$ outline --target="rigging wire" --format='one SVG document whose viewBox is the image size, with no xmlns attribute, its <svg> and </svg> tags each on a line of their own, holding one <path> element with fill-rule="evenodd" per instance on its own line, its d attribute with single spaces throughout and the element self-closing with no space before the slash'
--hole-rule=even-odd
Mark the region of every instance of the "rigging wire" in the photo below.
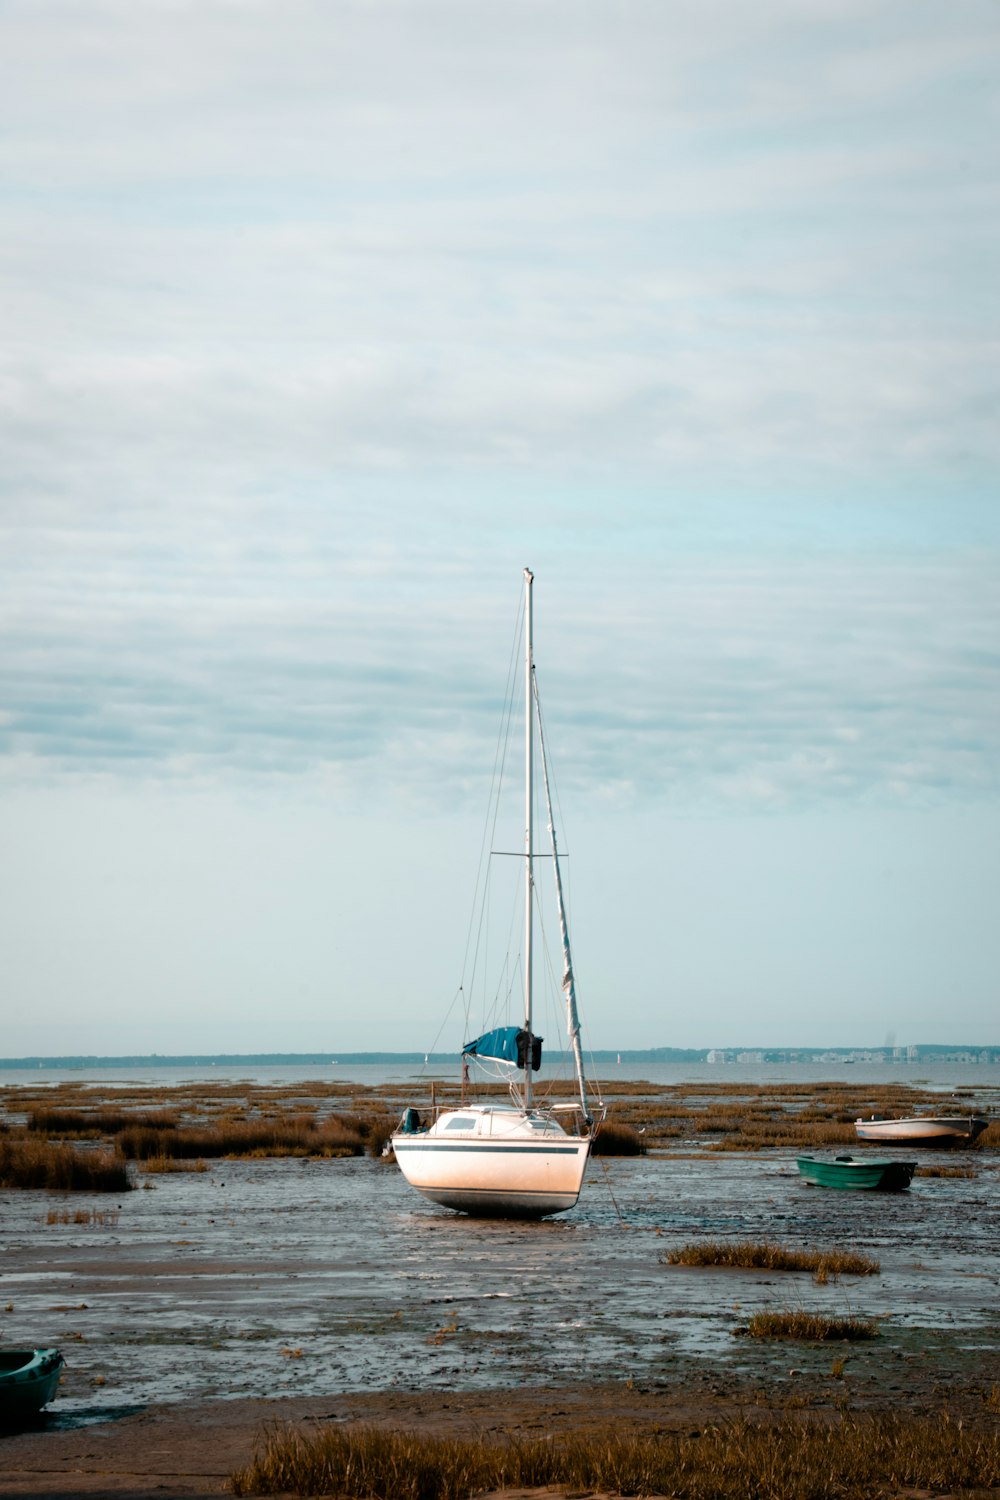
<svg viewBox="0 0 1000 1500">
<path fill-rule="evenodd" d="M 465 1026 L 469 1026 L 472 995 L 478 963 L 487 906 L 487 887 L 489 883 L 489 855 L 499 814 L 500 796 L 512 726 L 516 667 L 524 628 L 525 604 L 523 593 L 516 616 L 508 665 L 504 697 L 504 705 L 495 751 L 489 796 L 480 847 L 479 859 L 463 959 L 461 991 L 465 994 Z M 471 974 L 469 974 L 469 956 L 475 928 L 475 937 Z M 469 990 L 465 992 L 466 976 L 469 975 Z M 479 915 L 479 923 L 476 929 L 477 911 Z"/>
<path fill-rule="evenodd" d="M 540 693 L 536 677 L 533 682 L 535 704 L 539 727 L 539 736 L 544 740 L 546 747 L 546 759 L 548 766 L 554 806 L 553 817 L 558 812 L 559 828 L 564 831 L 565 825 L 560 800 L 558 777 L 552 761 L 549 738 L 546 732 Z M 586 1045 L 586 1050 L 590 1068 L 590 1079 L 597 1083 L 596 1101 L 599 1105 L 603 1104 L 600 1088 L 600 1082 L 592 1046 L 588 1034 Z M 568 871 L 566 899 L 567 913 L 572 907 L 572 897 L 569 889 L 572 878 L 569 852 L 568 848 L 561 853 L 560 863 L 566 862 L 569 867 Z"/>
<path fill-rule="evenodd" d="M 427 1065 L 426 1057 L 437 1050 L 438 1043 L 447 1026 L 457 1001 L 463 994 L 463 989 L 460 984 L 454 995 L 428 1053 L 425 1057 L 425 1062 L 421 1069 L 421 1076 Z"/>
</svg>

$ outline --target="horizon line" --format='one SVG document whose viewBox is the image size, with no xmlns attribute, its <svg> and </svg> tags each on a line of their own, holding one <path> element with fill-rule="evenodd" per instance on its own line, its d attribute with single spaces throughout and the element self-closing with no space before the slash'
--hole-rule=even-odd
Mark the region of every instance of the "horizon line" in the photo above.
<svg viewBox="0 0 1000 1500">
<path fill-rule="evenodd" d="M 392 1051 L 372 1049 L 335 1053 L 331 1048 L 306 1052 L 261 1051 L 246 1053 L 215 1052 L 103 1054 L 91 1053 L 29 1054 L 18 1057 L 0 1057 L 0 1068 L 9 1070 L 51 1067 L 181 1066 L 308 1065 L 337 1066 L 343 1064 L 386 1063 L 458 1063 L 454 1052 Z M 870 1046 L 846 1044 L 810 1045 L 735 1045 L 693 1048 L 658 1046 L 643 1048 L 593 1048 L 588 1055 L 596 1061 L 659 1062 L 734 1061 L 775 1061 L 834 1056 L 887 1059 L 900 1062 L 917 1061 L 931 1054 L 1000 1054 L 1000 1043 L 968 1043 L 952 1042 Z M 547 1055 L 560 1058 L 572 1056 L 566 1049 L 548 1048 Z"/>
</svg>

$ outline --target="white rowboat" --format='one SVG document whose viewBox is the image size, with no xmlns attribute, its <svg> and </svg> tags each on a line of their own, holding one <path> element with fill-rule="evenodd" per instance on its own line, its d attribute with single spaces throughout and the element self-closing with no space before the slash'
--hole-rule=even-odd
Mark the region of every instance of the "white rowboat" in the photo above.
<svg viewBox="0 0 1000 1500">
<path fill-rule="evenodd" d="M 932 1116 L 890 1119 L 874 1115 L 868 1119 L 857 1119 L 855 1123 L 856 1134 L 860 1140 L 882 1142 L 896 1141 L 919 1146 L 952 1146 L 971 1145 L 989 1125 L 989 1119 L 969 1116 Z"/>
</svg>

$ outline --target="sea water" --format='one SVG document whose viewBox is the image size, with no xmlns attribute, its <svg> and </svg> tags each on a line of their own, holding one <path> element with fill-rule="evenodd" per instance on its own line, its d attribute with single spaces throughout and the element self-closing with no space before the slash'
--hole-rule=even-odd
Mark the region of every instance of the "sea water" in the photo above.
<svg viewBox="0 0 1000 1500">
<path fill-rule="evenodd" d="M 838 1081 L 853 1084 L 907 1084 L 947 1094 L 959 1090 L 983 1091 L 1000 1099 L 1000 1063 L 910 1062 L 830 1062 L 711 1064 L 707 1063 L 602 1062 L 588 1068 L 588 1073 L 611 1086 L 647 1081 L 654 1085 L 709 1084 L 787 1085 Z M 315 1080 L 372 1087 L 409 1081 L 419 1084 L 436 1078 L 456 1082 L 460 1079 L 460 1062 L 343 1062 L 291 1064 L 162 1065 L 148 1061 L 113 1067 L 92 1067 L 84 1059 L 72 1066 L 0 1067 L 0 1088 L 14 1084 L 93 1083 L 109 1087 L 143 1085 L 153 1088 L 215 1081 L 284 1086 Z"/>
</svg>

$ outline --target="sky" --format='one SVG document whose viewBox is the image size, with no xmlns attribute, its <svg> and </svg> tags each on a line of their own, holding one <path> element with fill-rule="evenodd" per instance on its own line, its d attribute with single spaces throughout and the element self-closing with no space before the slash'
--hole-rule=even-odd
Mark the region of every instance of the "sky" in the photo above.
<svg viewBox="0 0 1000 1500">
<path fill-rule="evenodd" d="M 523 566 L 535 570 L 536 658 L 567 849 L 577 989 L 592 1047 L 1000 1044 L 1000 94 L 1000 10 L 994 0 L 814 0 L 530 0 L 0 0 L 0 998 L 4 1055 L 459 1049 L 473 891 Z"/>
</svg>

